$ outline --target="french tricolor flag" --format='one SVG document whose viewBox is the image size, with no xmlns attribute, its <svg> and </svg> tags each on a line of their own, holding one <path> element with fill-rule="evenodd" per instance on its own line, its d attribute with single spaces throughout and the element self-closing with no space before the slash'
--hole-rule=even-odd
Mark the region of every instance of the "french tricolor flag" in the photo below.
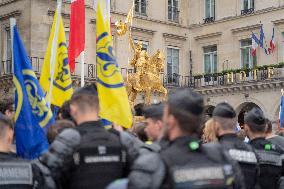
<svg viewBox="0 0 284 189">
<path fill-rule="evenodd" d="M 273 53 L 276 47 L 275 36 L 275 30 L 273 27 L 273 31 L 272 38 L 270 41 L 270 47 L 267 49 L 269 50 L 269 54 Z"/>
<path fill-rule="evenodd" d="M 256 56 L 256 50 L 259 45 L 260 42 L 259 41 L 257 37 L 253 32 L 252 35 L 252 51 L 251 52 L 252 56 Z"/>
</svg>

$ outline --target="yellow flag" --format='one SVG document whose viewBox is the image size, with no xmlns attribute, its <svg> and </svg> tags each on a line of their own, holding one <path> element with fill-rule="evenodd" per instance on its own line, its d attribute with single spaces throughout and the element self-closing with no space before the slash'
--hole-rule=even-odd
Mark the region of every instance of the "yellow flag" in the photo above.
<svg viewBox="0 0 284 189">
<path fill-rule="evenodd" d="M 105 3 L 105 0 L 98 0 L 97 9 L 96 36 L 97 46 L 96 44 L 97 54 L 96 60 L 97 68 L 97 85 L 100 104 L 100 115 L 101 117 L 126 128 L 130 128 L 132 125 L 132 115 L 130 106 L 126 90 L 121 72 L 119 67 L 116 61 L 115 55 L 113 53 L 112 41 L 112 37 L 110 33 L 109 20 L 108 14 Z"/>
<path fill-rule="evenodd" d="M 64 28 L 63 23 L 61 16 L 60 15 L 60 19 L 58 33 L 58 41 L 56 42 L 57 48 L 54 70 L 54 78 L 52 90 L 51 100 L 51 104 L 61 107 L 65 101 L 70 99 L 73 93 L 72 83 L 69 65 L 68 62 L 68 52 L 67 48 Z M 56 27 L 57 15 L 58 15 L 56 11 L 54 18 L 48 45 L 44 59 L 44 63 L 42 69 L 40 80 L 40 84 L 46 94 L 47 101 L 49 101 L 49 96 L 51 75 L 50 70 L 51 60 L 52 42 L 55 35 Z"/>
</svg>

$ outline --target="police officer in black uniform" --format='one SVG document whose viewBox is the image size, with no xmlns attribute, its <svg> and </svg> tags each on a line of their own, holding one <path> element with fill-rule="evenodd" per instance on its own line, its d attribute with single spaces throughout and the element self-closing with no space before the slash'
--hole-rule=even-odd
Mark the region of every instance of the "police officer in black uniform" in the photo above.
<svg viewBox="0 0 284 189">
<path fill-rule="evenodd" d="M 232 158 L 238 162 L 244 175 L 246 187 L 248 189 L 254 189 L 258 187 L 257 178 L 259 171 L 258 163 L 256 155 L 252 147 L 239 139 L 236 134 L 236 130 L 237 120 L 236 113 L 232 107 L 227 103 L 219 103 L 215 108 L 213 112 L 213 117 L 215 133 L 222 147 L 226 149 Z"/>
<path fill-rule="evenodd" d="M 0 119 L 0 189 L 56 189 L 56 179 L 60 175 L 56 175 L 57 172 L 62 169 L 63 165 L 63 161 L 73 153 L 78 147 L 80 143 L 80 134 L 73 129 L 68 129 L 59 134 L 51 145 L 48 151 L 42 155 L 39 159 L 31 161 L 24 160 L 18 157 L 13 153 L 11 152 L 11 148 L 14 134 L 12 122 L 6 117 L 2 116 Z"/>
<path fill-rule="evenodd" d="M 132 171 L 129 177 L 128 189 L 138 189 L 143 188 L 156 189 L 160 188 L 165 189 L 194 188 L 205 189 L 216 188 L 220 189 L 230 188 L 234 185 L 237 188 L 245 188 L 243 177 L 239 168 L 221 148 L 216 143 L 206 147 L 202 145 L 198 136 L 203 117 L 204 105 L 203 97 L 190 89 L 180 89 L 173 93 L 169 98 L 164 110 L 164 134 L 169 142 L 168 146 L 162 148 L 160 154 L 152 152 L 139 156 L 132 167 Z"/>
<path fill-rule="evenodd" d="M 61 178 L 61 184 L 62 188 L 71 189 L 76 189 L 80 188 L 85 189 L 103 189 L 111 182 L 118 178 L 127 177 L 131 163 L 136 157 L 138 153 L 138 148 L 143 144 L 141 142 L 126 132 L 119 132 L 112 129 L 108 130 L 102 126 L 98 116 L 99 110 L 99 101 L 96 87 L 93 84 L 82 88 L 75 92 L 72 97 L 70 103 L 70 111 L 73 118 L 77 122 L 76 130 L 81 134 L 81 141 L 79 149 L 73 154 L 71 161 L 66 161 Z"/>
<path fill-rule="evenodd" d="M 40 184 L 42 183 L 40 170 L 35 166 L 32 165 L 29 161 L 23 160 L 17 157 L 16 154 L 12 153 L 11 150 L 13 139 L 14 132 L 12 123 L 6 116 L 1 116 L 0 119 L 0 189 L 23 189 L 40 188 Z"/>
<path fill-rule="evenodd" d="M 262 189 L 279 189 L 279 180 L 281 176 L 282 168 L 282 161 L 281 156 L 283 153 L 282 149 L 276 145 L 273 144 L 265 139 L 265 133 L 266 123 L 264 115 L 261 109 L 257 108 L 254 108 L 246 114 L 244 118 L 245 124 L 244 128 L 247 136 L 249 137 L 250 141 L 249 143 L 253 146 L 257 155 L 259 159 L 260 173 L 258 177 L 258 181 Z"/>
</svg>

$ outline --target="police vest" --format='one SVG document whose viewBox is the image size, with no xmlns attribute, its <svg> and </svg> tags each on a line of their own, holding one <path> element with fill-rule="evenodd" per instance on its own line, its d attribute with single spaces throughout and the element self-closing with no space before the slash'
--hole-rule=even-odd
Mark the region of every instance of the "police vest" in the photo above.
<svg viewBox="0 0 284 189">
<path fill-rule="evenodd" d="M 256 187 L 257 183 L 257 177 L 259 173 L 258 162 L 256 155 L 253 151 L 249 151 L 244 149 L 229 149 L 228 152 L 232 159 L 233 159 L 239 163 L 241 169 L 244 176 L 244 180 L 246 184 L 247 189 L 253 189 Z"/>
<path fill-rule="evenodd" d="M 281 176 L 282 166 L 282 162 L 281 153 L 274 151 L 260 150 L 256 150 L 256 153 L 259 159 L 260 173 L 258 180 L 261 187 L 261 188 L 278 189 L 278 183 Z"/>
<path fill-rule="evenodd" d="M 0 189 L 31 189 L 33 185 L 33 177 L 32 168 L 31 164 L 27 162 L 15 161 L 8 161 L 10 162 L 3 161 L 5 162 L 0 162 Z"/>
<path fill-rule="evenodd" d="M 83 189 L 104 188 L 110 183 L 116 179 L 121 178 L 125 176 L 125 171 L 126 153 L 123 149 L 119 138 L 119 134 L 114 131 L 108 131 L 103 129 L 98 132 L 93 132 L 87 133 L 82 136 L 81 144 L 79 150 L 73 155 L 74 167 L 72 171 L 70 187 L 72 189 L 85 188 Z"/>
<path fill-rule="evenodd" d="M 198 163 L 189 161 L 186 165 L 179 165 L 175 162 L 172 162 L 171 158 L 166 157 L 162 157 L 165 163 L 168 170 L 168 175 L 170 179 L 170 188 L 179 189 L 227 189 L 233 186 L 234 178 L 232 165 L 224 161 L 222 157 L 212 159 L 212 156 L 220 156 L 216 150 L 214 154 L 209 155 L 206 150 L 200 152 L 200 156 L 206 156 L 206 162 L 200 162 Z M 175 161 L 179 161 L 176 158 Z"/>
</svg>

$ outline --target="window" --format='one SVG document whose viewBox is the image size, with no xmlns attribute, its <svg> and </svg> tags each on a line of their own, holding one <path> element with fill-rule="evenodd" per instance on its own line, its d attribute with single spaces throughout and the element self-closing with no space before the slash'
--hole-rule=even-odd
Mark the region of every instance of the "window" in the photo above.
<svg viewBox="0 0 284 189">
<path fill-rule="evenodd" d="M 11 35 L 10 28 L 6 28 L 5 31 L 5 38 L 4 55 L 4 68 L 6 73 L 11 73 L 12 71 L 12 59 L 11 42 Z"/>
<path fill-rule="evenodd" d="M 144 50 L 148 52 L 149 52 L 149 42 L 148 41 L 134 40 L 134 43 L 136 46 L 139 41 L 142 43 L 142 50 Z"/>
<path fill-rule="evenodd" d="M 10 28 L 7 28 L 6 31 L 6 55 L 5 53 L 6 60 L 11 61 L 12 59 L 11 44 L 11 37 Z"/>
<path fill-rule="evenodd" d="M 146 0 L 135 0 L 135 13 L 137 14 L 146 16 Z"/>
<path fill-rule="evenodd" d="M 179 74 L 179 49 L 174 47 L 168 47 L 167 50 L 167 72 L 169 80 L 169 82 L 175 82 Z"/>
<path fill-rule="evenodd" d="M 253 68 L 255 65 L 256 67 L 257 61 L 256 57 L 253 57 L 251 51 L 252 46 L 252 42 L 251 39 L 244 39 L 246 40 L 241 40 L 240 45 L 241 62 L 241 67 L 244 68 Z"/>
<path fill-rule="evenodd" d="M 168 0 L 168 19 L 171 21 L 178 22 L 179 20 L 179 15 L 178 4 L 178 0 Z"/>
<path fill-rule="evenodd" d="M 70 28 L 66 28 L 63 30 L 65 30 L 66 44 L 67 47 L 69 47 L 69 40 Z"/>
<path fill-rule="evenodd" d="M 282 57 L 284 63 L 284 32 L 280 33 L 282 34 Z"/>
<path fill-rule="evenodd" d="M 205 0 L 205 23 L 209 22 L 213 22 L 215 18 L 215 0 Z"/>
<path fill-rule="evenodd" d="M 204 71 L 206 74 L 215 73 L 217 72 L 217 47 L 215 44 L 214 46 L 204 47 L 203 52 L 204 50 Z"/>
<path fill-rule="evenodd" d="M 242 15 L 249 14 L 253 13 L 254 11 L 254 0 L 241 0 L 242 2 L 242 8 L 241 13 Z"/>
</svg>

